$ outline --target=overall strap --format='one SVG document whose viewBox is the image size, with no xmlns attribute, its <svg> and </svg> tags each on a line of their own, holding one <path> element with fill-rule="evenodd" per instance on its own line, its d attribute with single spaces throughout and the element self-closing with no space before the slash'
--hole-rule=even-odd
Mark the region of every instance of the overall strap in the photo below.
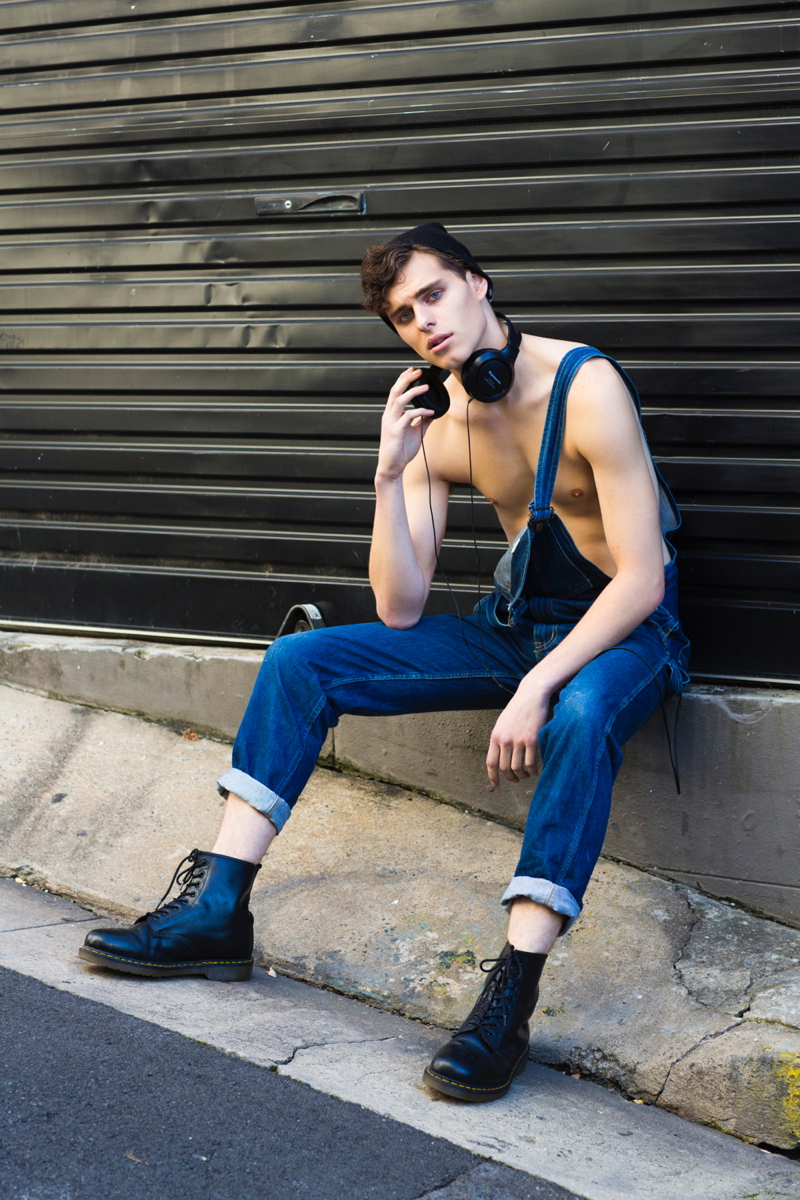
<svg viewBox="0 0 800 1200">
<path fill-rule="evenodd" d="M 584 362 L 592 358 L 609 358 L 594 347 L 582 346 L 568 351 L 559 364 L 554 380 L 548 406 L 536 474 L 534 497 L 529 509 L 533 521 L 547 520 L 552 514 L 551 501 L 560 458 L 568 394 L 576 373 Z M 609 359 L 622 375 L 632 394 L 638 409 L 639 399 L 635 387 L 613 359 Z"/>
</svg>

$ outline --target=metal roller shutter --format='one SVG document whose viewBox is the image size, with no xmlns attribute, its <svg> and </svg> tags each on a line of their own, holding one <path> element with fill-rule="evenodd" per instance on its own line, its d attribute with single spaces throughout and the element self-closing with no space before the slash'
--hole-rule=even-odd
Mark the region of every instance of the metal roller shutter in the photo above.
<svg viewBox="0 0 800 1200">
<path fill-rule="evenodd" d="M 690 3 L 680 0 L 434 0 L 278 5 L 182 0 L 0 0 L 0 259 L 0 624 L 256 643 L 270 639 L 291 602 L 322 602 L 334 622 L 371 619 L 375 609 L 365 580 L 379 416 L 385 391 L 409 359 L 390 331 L 360 311 L 356 269 L 365 246 L 424 219 L 443 219 L 495 276 L 497 302 L 523 329 L 595 344 L 620 358 L 641 387 L 651 445 L 682 506 L 682 607 L 701 677 L 800 681 L 800 493 L 798 373 L 800 3 Z M 464 606 L 476 592 L 468 496 L 454 494 L 443 564 Z M 503 544 L 493 511 L 482 502 L 474 508 L 487 577 Z M 452 603 L 440 581 L 430 611 L 447 611 Z"/>
</svg>

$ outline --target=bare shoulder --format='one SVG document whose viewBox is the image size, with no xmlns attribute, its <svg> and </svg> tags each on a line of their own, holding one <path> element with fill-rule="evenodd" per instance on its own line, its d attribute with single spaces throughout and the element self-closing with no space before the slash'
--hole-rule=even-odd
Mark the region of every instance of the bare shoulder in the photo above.
<svg viewBox="0 0 800 1200">
<path fill-rule="evenodd" d="M 554 376 L 563 357 L 570 350 L 582 347 L 583 344 L 533 335 L 523 334 L 521 341 L 521 351 L 526 358 L 535 368 L 539 372 Z"/>
<path fill-rule="evenodd" d="M 616 368 L 606 359 L 597 357 L 587 360 L 578 370 L 570 388 L 564 443 L 590 461 L 596 463 L 603 459 L 617 461 L 641 456 L 643 434 L 634 398 Z"/>
<path fill-rule="evenodd" d="M 569 396 L 569 412 L 574 418 L 582 414 L 588 418 L 595 409 L 599 412 L 607 411 L 610 406 L 636 415 L 633 399 L 618 371 L 605 357 L 593 357 L 584 362 L 579 368 L 571 385 Z M 522 341 L 522 350 L 537 376 L 545 386 L 548 394 L 563 358 L 570 350 L 587 348 L 586 344 L 536 336 L 524 335 Z"/>
<path fill-rule="evenodd" d="M 569 402 L 572 415 L 589 418 L 595 413 L 612 419 L 615 414 L 622 418 L 632 419 L 638 424 L 638 417 L 633 396 L 616 368 L 606 358 L 596 357 L 585 361 L 577 372 L 570 388 Z"/>
</svg>

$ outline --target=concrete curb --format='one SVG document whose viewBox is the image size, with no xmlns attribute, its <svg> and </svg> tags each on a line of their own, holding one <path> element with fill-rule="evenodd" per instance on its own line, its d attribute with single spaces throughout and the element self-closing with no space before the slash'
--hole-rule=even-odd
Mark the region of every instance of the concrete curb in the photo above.
<svg viewBox="0 0 800 1200">
<path fill-rule="evenodd" d="M 591 886 L 584 915 L 549 959 L 531 1044 L 535 1059 L 598 1079 L 632 1096 L 749 1140 L 788 1149 L 800 1143 L 800 933 L 631 868 L 603 861 Z M 400 788 L 318 770 L 307 788 L 296 815 L 270 852 L 254 898 L 259 961 L 289 974 L 436 1024 L 452 1026 L 466 1013 L 481 982 L 476 964 L 496 953 L 503 940 L 503 917 L 497 901 L 518 855 L 517 832 Z M 228 747 L 208 739 L 186 740 L 173 730 L 120 714 L 64 703 L 8 686 L 0 688 L 5 753 L 0 768 L 1 869 L 106 911 L 133 916 L 157 900 L 185 852 L 212 839 L 221 805 L 212 781 L 229 763 Z"/>
<path fill-rule="evenodd" d="M 797 779 L 800 774 L 800 692 L 766 688 L 695 686 L 687 690 L 679 727 L 683 795 L 676 794 L 659 713 L 626 746 L 625 759 L 615 790 L 605 852 L 615 858 L 693 886 L 719 898 L 735 900 L 763 914 L 800 926 L 800 893 L 795 866 L 800 855 L 800 824 L 797 820 Z M 216 737 L 234 737 L 261 661 L 261 651 L 27 634 L 0 635 L 0 679 L 59 697 L 187 726 Z M 505 784 L 493 792 L 485 781 L 484 756 L 496 712 L 464 712 L 376 718 L 344 717 L 324 748 L 324 761 L 435 796 L 518 829 L 523 827 L 529 801 L 529 790 Z"/>
</svg>

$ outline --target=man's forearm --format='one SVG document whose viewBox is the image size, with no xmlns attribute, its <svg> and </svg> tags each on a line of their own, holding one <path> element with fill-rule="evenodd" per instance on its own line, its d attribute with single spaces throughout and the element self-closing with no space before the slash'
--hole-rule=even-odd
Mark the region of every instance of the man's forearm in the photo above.
<svg viewBox="0 0 800 1200">
<path fill-rule="evenodd" d="M 629 634 L 658 607 L 663 597 L 663 575 L 656 579 L 629 576 L 620 572 L 603 590 L 569 635 L 524 678 L 523 684 L 551 694 L 559 689 L 601 652 L 614 646 Z"/>
<path fill-rule="evenodd" d="M 513 782 L 528 778 L 535 771 L 535 754 L 539 731 L 547 721 L 551 697 L 602 651 L 610 649 L 630 633 L 657 608 L 663 597 L 663 577 L 630 575 L 621 571 L 607 586 L 566 638 L 525 676 L 494 726 L 487 756 L 487 769 L 490 782 L 497 787 L 501 774 Z"/>
<path fill-rule="evenodd" d="M 418 622 L 427 597 L 429 584 L 418 560 L 410 532 L 403 488 L 402 477 L 389 478 L 378 475 L 375 480 L 376 504 L 369 569 L 371 586 L 375 595 L 378 615 L 388 625 L 395 628 L 409 628 Z"/>
</svg>

